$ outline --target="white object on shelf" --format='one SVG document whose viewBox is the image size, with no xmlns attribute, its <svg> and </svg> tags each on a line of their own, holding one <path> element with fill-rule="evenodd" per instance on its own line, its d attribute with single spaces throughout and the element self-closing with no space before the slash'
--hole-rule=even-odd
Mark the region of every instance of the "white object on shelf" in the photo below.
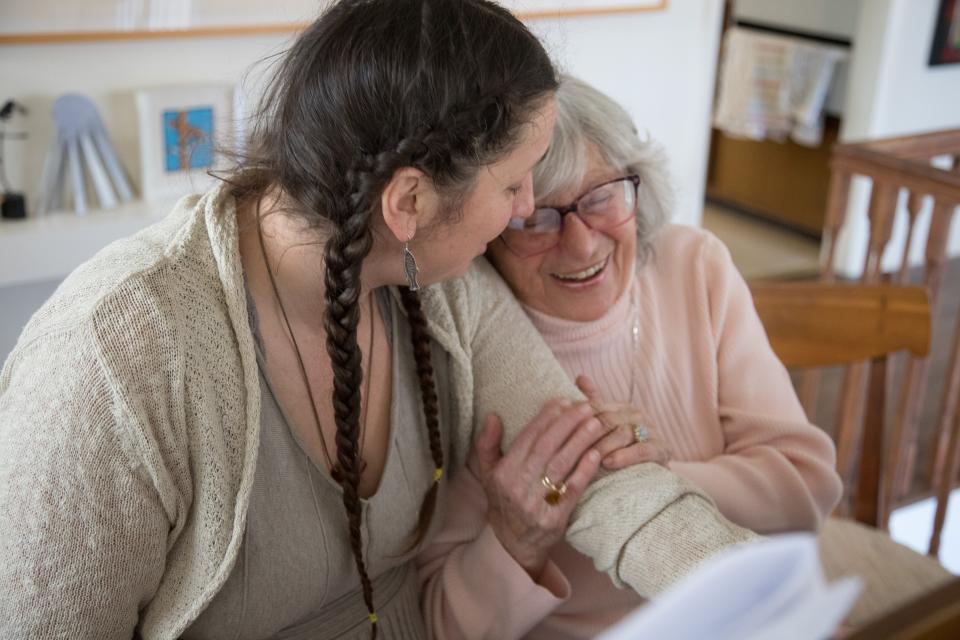
<svg viewBox="0 0 960 640">
<path fill-rule="evenodd" d="M 62 208 L 64 202 L 63 191 L 68 185 L 73 198 L 74 209 L 77 214 L 86 214 L 90 208 L 86 190 L 85 167 L 96 192 L 100 208 L 107 209 L 115 207 L 119 200 L 126 202 L 132 199 L 131 189 L 107 134 L 103 121 L 90 99 L 79 94 L 67 94 L 57 99 L 53 106 L 53 115 L 57 128 L 56 138 L 48 152 L 41 177 L 39 202 L 37 209 L 38 216 Z M 65 180 L 65 170 L 69 171 L 69 184 Z"/>
<path fill-rule="evenodd" d="M 133 234 L 164 217 L 172 210 L 174 202 L 147 204 L 141 201 L 125 203 L 112 210 L 93 210 L 83 217 L 63 211 L 21 220 L 3 220 L 0 224 L 0 287 L 61 279 L 113 241 Z"/>
</svg>

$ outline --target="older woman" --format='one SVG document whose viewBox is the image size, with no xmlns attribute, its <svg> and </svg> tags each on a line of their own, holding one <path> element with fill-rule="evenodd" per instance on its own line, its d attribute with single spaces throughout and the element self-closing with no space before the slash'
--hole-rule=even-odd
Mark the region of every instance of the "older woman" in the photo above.
<svg viewBox="0 0 960 640">
<path fill-rule="evenodd" d="M 786 372 L 770 348 L 744 282 L 723 245 L 708 232 L 680 226 L 665 226 L 669 202 L 663 159 L 650 142 L 639 139 L 628 115 L 616 103 L 581 81 L 565 77 L 557 93 L 557 121 L 550 149 L 533 174 L 537 208 L 530 218 L 514 220 L 487 253 L 571 378 L 585 376 L 594 382 L 593 400 L 636 407 L 642 417 L 635 426 L 607 435 L 594 446 L 608 470 L 650 460 L 659 462 L 706 491 L 728 519 L 759 532 L 816 530 L 842 493 L 830 438 L 807 421 Z M 516 445 L 500 454 L 498 423 L 490 420 L 477 441 L 468 469 L 453 479 L 444 531 L 420 561 L 425 611 L 439 637 L 587 638 L 614 622 L 643 601 L 637 593 L 619 589 L 535 513 L 525 513 L 501 468 L 514 464 Z M 487 573 L 483 581 L 464 579 L 482 568 Z"/>
</svg>

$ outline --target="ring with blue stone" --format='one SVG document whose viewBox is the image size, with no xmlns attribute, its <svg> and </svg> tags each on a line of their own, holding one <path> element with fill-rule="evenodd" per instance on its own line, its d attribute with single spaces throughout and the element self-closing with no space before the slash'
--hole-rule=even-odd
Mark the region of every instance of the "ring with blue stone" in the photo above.
<svg viewBox="0 0 960 640">
<path fill-rule="evenodd" d="M 633 431 L 635 443 L 642 443 L 646 442 L 649 438 L 649 430 L 647 426 L 643 424 L 635 424 L 633 427 Z"/>
</svg>

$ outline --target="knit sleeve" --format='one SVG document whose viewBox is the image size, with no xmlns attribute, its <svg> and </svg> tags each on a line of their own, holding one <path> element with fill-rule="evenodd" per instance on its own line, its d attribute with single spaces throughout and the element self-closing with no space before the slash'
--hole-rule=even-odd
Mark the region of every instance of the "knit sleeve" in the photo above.
<svg viewBox="0 0 960 640">
<path fill-rule="evenodd" d="M 462 467 L 453 477 L 443 496 L 445 504 L 442 527 L 418 558 L 417 563 L 421 584 L 421 604 L 431 637 L 444 640 L 469 639 L 511 640 L 522 637 L 570 596 L 570 584 L 553 562 L 549 561 L 536 583 L 502 546 L 486 519 L 487 502 L 482 486 L 468 467 Z"/>
<path fill-rule="evenodd" d="M 702 462 L 673 462 L 669 468 L 704 489 L 728 518 L 744 526 L 763 532 L 804 529 L 816 530 L 838 501 L 842 487 L 835 469 L 835 451 L 831 440 L 823 431 L 808 422 L 794 391 L 788 374 L 773 352 L 752 302 L 748 287 L 734 265 L 725 246 L 713 236 L 707 234 L 701 257 L 701 268 L 717 359 L 716 381 L 718 410 L 725 443 L 723 454 Z"/>
<path fill-rule="evenodd" d="M 117 407 L 93 341 L 80 339 L 75 331 L 51 332 L 17 348 L 0 375 L 0 523 L 0 637 L 89 638 L 132 638 L 140 611 L 151 598 L 163 573 L 170 522 L 142 466 L 137 466 L 120 432 L 124 417 Z"/>
<path fill-rule="evenodd" d="M 700 489 L 655 464 L 647 463 L 620 470 L 596 481 L 586 490 L 571 518 L 566 537 L 571 546 L 592 559 L 597 570 L 607 573 L 618 586 L 630 585 L 641 597 L 651 598 L 709 556 L 729 546 L 752 538 L 754 534 L 727 521 Z M 504 283 L 487 262 L 478 261 L 468 274 L 463 294 L 469 299 L 468 309 L 457 312 L 469 316 L 459 326 L 468 345 L 472 367 L 475 423 L 491 412 L 499 416 L 504 426 L 505 448 L 550 397 L 561 396 L 583 399 Z"/>
</svg>

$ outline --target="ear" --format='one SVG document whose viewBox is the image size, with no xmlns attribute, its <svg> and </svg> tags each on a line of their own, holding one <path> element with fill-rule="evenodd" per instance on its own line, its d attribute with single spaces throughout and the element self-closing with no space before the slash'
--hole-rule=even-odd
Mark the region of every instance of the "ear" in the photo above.
<svg viewBox="0 0 960 640">
<path fill-rule="evenodd" d="M 384 189 L 381 196 L 381 210 L 386 224 L 398 242 L 407 242 L 414 237 L 419 227 L 425 227 L 434 215 L 439 199 L 430 179 L 421 170 L 411 167 L 402 167 L 396 171 Z"/>
</svg>

